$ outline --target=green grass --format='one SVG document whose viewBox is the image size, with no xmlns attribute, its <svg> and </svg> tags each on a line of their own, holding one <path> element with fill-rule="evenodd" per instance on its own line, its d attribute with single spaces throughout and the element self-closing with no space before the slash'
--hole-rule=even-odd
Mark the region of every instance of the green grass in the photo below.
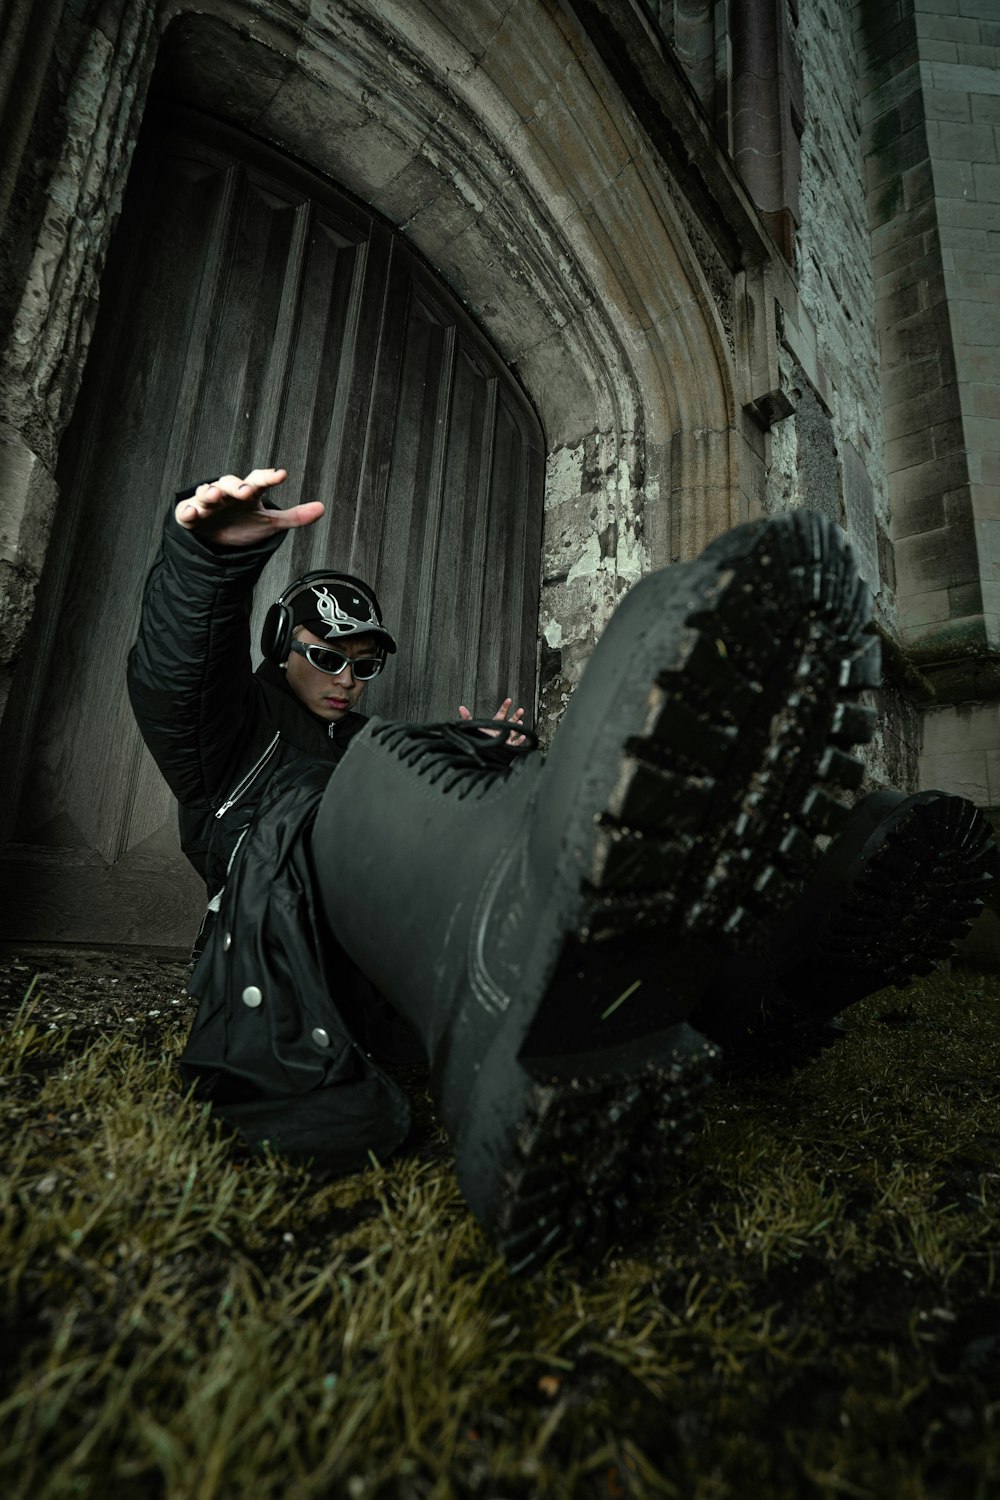
<svg viewBox="0 0 1000 1500">
<path fill-rule="evenodd" d="M 731 1081 L 711 1091 L 706 1127 L 677 1183 L 653 1206 L 645 1241 L 595 1266 L 556 1260 L 534 1281 L 511 1281 L 462 1205 L 439 1134 L 427 1120 L 411 1154 L 338 1182 L 322 1182 L 273 1158 L 244 1159 L 179 1087 L 171 1067 L 188 1019 L 177 966 L 118 967 L 117 989 L 65 1000 L 66 969 L 51 964 L 10 1014 L 0 1044 L 4 1163 L 0 1249 L 4 1366 L 0 1381 L 0 1493 L 12 1500 L 73 1496 L 183 1500 L 336 1497 L 672 1496 L 684 1500 L 800 1496 L 983 1500 L 1000 1494 L 1000 978 L 965 972 L 874 997 L 848 1013 L 845 1041 L 785 1079 Z M 24 968 L 8 967 L 8 988 L 23 983 Z"/>
</svg>

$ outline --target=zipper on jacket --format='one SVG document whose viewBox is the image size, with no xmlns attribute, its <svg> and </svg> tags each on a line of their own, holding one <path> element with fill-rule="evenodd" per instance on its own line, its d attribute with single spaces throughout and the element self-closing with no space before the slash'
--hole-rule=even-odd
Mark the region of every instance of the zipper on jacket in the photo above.
<svg viewBox="0 0 1000 1500">
<path fill-rule="evenodd" d="M 280 730 L 275 735 L 254 765 L 230 794 L 224 803 L 216 810 L 214 815 L 217 819 L 222 818 L 229 809 L 243 794 L 252 783 L 272 755 L 278 743 L 280 736 Z"/>
</svg>

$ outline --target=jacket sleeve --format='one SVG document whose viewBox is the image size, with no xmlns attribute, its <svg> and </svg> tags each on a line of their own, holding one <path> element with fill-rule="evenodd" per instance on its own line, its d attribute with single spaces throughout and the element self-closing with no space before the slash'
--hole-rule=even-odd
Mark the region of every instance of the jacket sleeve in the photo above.
<svg viewBox="0 0 1000 1500">
<path fill-rule="evenodd" d="M 176 523 L 172 509 L 166 521 L 161 548 L 146 581 L 137 640 L 129 653 L 127 677 L 130 702 L 144 740 L 178 802 L 192 808 L 212 807 L 224 796 L 237 769 L 251 749 L 264 711 L 252 671 L 249 623 L 254 588 L 262 570 L 285 536 L 283 532 L 249 548 L 227 548 L 206 544 Z"/>
</svg>

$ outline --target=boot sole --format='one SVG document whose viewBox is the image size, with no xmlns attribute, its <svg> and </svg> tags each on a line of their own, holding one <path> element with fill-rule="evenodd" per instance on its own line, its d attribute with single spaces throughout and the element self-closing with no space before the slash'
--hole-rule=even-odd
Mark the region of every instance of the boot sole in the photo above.
<svg viewBox="0 0 1000 1500">
<path fill-rule="evenodd" d="M 879 643 L 865 634 L 871 603 L 839 532 L 816 515 L 799 513 L 736 530 L 712 545 L 694 567 L 683 613 L 660 626 L 661 646 L 639 719 L 633 723 L 616 707 L 608 733 L 587 746 L 589 776 L 605 788 L 596 814 L 583 806 L 552 888 L 574 890 L 573 902 L 539 912 L 537 941 L 522 974 L 539 973 L 538 954 L 558 944 L 558 957 L 540 966 L 547 975 L 519 1046 L 503 1027 L 466 1101 L 455 1145 L 458 1178 L 471 1205 L 514 1269 L 534 1268 L 559 1248 L 589 1252 L 621 1239 L 647 1208 L 663 1166 L 675 1160 L 658 1142 L 688 1139 L 697 1118 L 701 1093 L 716 1052 L 684 1022 L 725 955 L 757 948 L 819 857 L 818 836 L 836 831 L 849 814 L 836 793 L 858 786 L 864 771 L 849 749 L 871 737 L 874 716 L 858 699 L 878 681 Z M 658 624 L 656 574 L 632 614 L 632 627 L 648 612 L 654 641 Z M 489 977 L 479 973 L 472 985 L 484 1004 L 490 1000 Z"/>
<path fill-rule="evenodd" d="M 974 803 L 934 790 L 906 797 L 891 793 L 874 795 L 865 825 L 847 833 L 848 848 L 832 847 L 820 878 L 774 941 L 777 954 L 785 950 L 784 962 L 772 957 L 754 1016 L 735 1016 L 724 999 L 698 1009 L 694 1022 L 725 1048 L 725 1072 L 778 1071 L 801 1065 L 847 1033 L 831 1021 L 851 1004 L 890 985 L 901 987 L 932 970 L 949 957 L 982 908 L 984 896 L 997 871 L 997 851 L 988 822 Z"/>
<path fill-rule="evenodd" d="M 614 1242 L 633 1241 L 644 1229 L 659 1195 L 670 1185 L 701 1122 L 702 1100 L 718 1053 L 691 1028 L 682 1024 L 657 1040 L 655 1061 L 639 1046 L 619 1048 L 612 1061 L 606 1053 L 593 1060 L 593 1072 L 576 1058 L 572 1077 L 560 1079 L 538 1062 L 524 1064 L 530 1080 L 518 1129 L 502 1174 L 500 1206 L 491 1234 L 512 1275 L 533 1271 L 558 1251 L 571 1251 L 596 1262 Z"/>
<path fill-rule="evenodd" d="M 911 978 L 929 973 L 950 955 L 982 908 L 984 896 L 997 871 L 997 853 L 988 822 L 977 806 L 958 796 L 930 792 L 908 799 L 865 845 L 847 875 L 851 895 L 828 914 L 825 931 L 819 932 L 815 958 L 831 981 L 825 1005 L 813 982 L 805 991 L 810 998 L 800 1006 L 809 1015 L 835 1010 L 880 988 L 905 985 Z M 778 978 L 782 988 L 794 993 L 807 978 L 802 966 Z"/>
</svg>

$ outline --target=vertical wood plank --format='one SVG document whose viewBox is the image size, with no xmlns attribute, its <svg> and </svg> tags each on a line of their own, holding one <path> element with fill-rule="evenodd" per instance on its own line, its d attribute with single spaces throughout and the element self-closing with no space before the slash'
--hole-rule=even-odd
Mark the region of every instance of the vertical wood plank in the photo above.
<svg viewBox="0 0 1000 1500">
<path fill-rule="evenodd" d="M 178 124 L 157 122 L 141 143 L 109 270 L 85 384 L 60 473 L 64 492 L 31 645 L 0 740 L 0 779 L 18 789 L 16 835 L 0 852 L 0 936 L 61 940 L 187 942 L 197 922 L 196 886 L 177 849 L 174 805 L 132 722 L 124 688 L 124 659 L 134 631 L 141 589 L 174 488 L 220 472 L 274 460 L 291 471 L 285 500 L 320 497 L 329 508 L 322 524 L 296 533 L 268 570 L 257 603 L 258 616 L 287 580 L 311 566 L 354 566 L 375 582 L 401 651 L 361 706 L 397 715 L 452 718 L 461 696 L 490 712 L 495 694 L 533 678 L 541 527 L 542 437 L 536 420 L 499 359 L 449 293 L 390 230 L 332 186 L 232 129 L 183 113 Z"/>
</svg>

